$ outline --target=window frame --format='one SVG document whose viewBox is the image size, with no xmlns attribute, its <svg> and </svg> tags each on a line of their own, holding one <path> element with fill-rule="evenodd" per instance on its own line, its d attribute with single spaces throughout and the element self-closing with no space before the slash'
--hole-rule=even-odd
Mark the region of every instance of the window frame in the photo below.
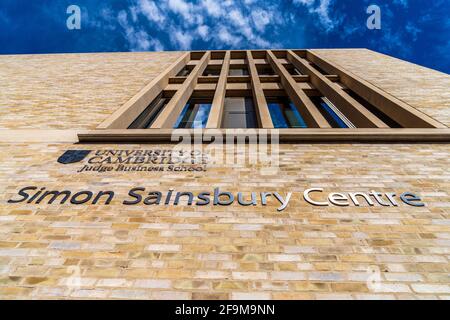
<svg viewBox="0 0 450 320">
<path fill-rule="evenodd" d="M 259 128 L 273 130 L 273 123 L 264 96 L 266 92 L 276 92 L 285 90 L 288 97 L 298 109 L 308 128 L 278 129 L 292 141 L 305 141 L 309 139 L 325 141 L 339 140 L 343 137 L 350 141 L 359 141 L 363 138 L 371 141 L 390 140 L 408 140 L 423 141 L 448 139 L 449 135 L 447 127 L 434 119 L 336 65 L 325 59 L 319 53 L 309 50 L 249 50 L 245 51 L 221 51 L 213 54 L 209 51 L 185 52 L 170 66 L 98 126 L 95 130 L 78 134 L 80 141 L 95 140 L 114 140 L 120 136 L 129 139 L 137 135 L 144 137 L 150 141 L 157 137 L 165 136 L 173 130 L 173 125 L 194 91 L 204 95 L 212 96 L 212 106 L 205 130 L 214 129 L 221 129 L 224 99 L 232 91 L 234 96 L 245 95 L 252 95 L 257 115 Z M 309 98 L 321 93 L 344 115 L 358 128 L 333 129 Z M 126 129 L 150 106 L 148 101 L 152 101 L 162 92 L 169 92 L 173 97 L 157 117 L 155 125 L 148 129 Z M 404 128 L 389 128 L 381 121 L 377 122 L 373 120 L 378 118 L 348 93 L 349 89 L 391 118 L 401 124 Z M 212 81 L 206 81 L 203 73 L 213 59 L 217 59 L 214 64 L 222 63 L 220 75 Z M 259 76 L 256 64 L 267 63 L 277 75 L 270 77 Z M 249 76 L 229 76 L 230 69 L 241 68 L 243 62 L 246 66 Z M 291 64 L 303 75 L 291 75 L 285 64 Z M 190 74 L 177 80 L 179 72 L 184 68 L 192 68 Z M 312 66 L 316 66 L 325 72 L 326 76 Z"/>
</svg>

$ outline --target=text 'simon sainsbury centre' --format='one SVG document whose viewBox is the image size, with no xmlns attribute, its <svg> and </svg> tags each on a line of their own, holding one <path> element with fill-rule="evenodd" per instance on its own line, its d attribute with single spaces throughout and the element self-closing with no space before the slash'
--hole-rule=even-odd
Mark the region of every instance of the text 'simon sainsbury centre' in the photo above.
<svg viewBox="0 0 450 320">
<path fill-rule="evenodd" d="M 448 299 L 450 295 L 450 146 L 450 76 L 365 49 L 338 50 L 277 50 L 33 55 L 0 56 L 0 298 L 259 299 L 392 299 L 423 298 Z"/>
</svg>

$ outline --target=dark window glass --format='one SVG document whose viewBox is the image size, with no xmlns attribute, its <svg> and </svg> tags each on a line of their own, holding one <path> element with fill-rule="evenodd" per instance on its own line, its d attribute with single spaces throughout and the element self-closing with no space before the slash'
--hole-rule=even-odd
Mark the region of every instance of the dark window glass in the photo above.
<svg viewBox="0 0 450 320">
<path fill-rule="evenodd" d="M 339 112 L 336 107 L 330 104 L 322 97 L 310 97 L 312 101 L 325 118 L 333 128 L 349 128 L 352 124 L 346 119 L 337 113 Z"/>
<path fill-rule="evenodd" d="M 401 128 L 404 127 L 388 116 L 383 112 L 373 105 L 357 94 L 351 90 L 348 90 L 347 93 L 356 100 L 373 114 L 381 120 L 387 125 L 392 128 Z"/>
<path fill-rule="evenodd" d="M 268 108 L 275 128 L 308 128 L 304 120 L 293 103 L 286 97 L 277 97 L 275 98 L 267 98 Z"/>
<path fill-rule="evenodd" d="M 176 75 L 179 77 L 185 77 L 189 75 L 191 72 L 192 70 L 193 69 L 187 66 L 186 66 Z"/>
<path fill-rule="evenodd" d="M 129 127 L 128 129 L 145 129 L 150 128 L 152 124 L 157 117 L 163 109 L 164 107 L 170 100 L 169 98 L 162 98 L 162 95 L 160 95 L 154 99 L 150 105 L 143 111 Z"/>
<path fill-rule="evenodd" d="M 317 65 L 311 62 L 310 61 L 311 66 L 312 66 L 317 70 L 323 75 L 329 75 L 329 73 L 328 73 Z"/>
<path fill-rule="evenodd" d="M 302 74 L 296 67 L 291 64 L 286 64 L 288 65 L 285 65 L 286 70 L 292 75 L 302 75 Z"/>
<path fill-rule="evenodd" d="M 245 68 L 241 68 L 235 69 L 233 68 L 229 70 L 229 75 L 232 76 L 245 76 L 249 75 L 248 70 Z"/>
<path fill-rule="evenodd" d="M 257 128 L 257 122 L 255 109 L 252 98 L 236 97 L 230 97 L 225 99 L 224 111 L 222 127 L 225 128 Z"/>
<path fill-rule="evenodd" d="M 204 76 L 220 76 L 221 70 L 222 69 L 218 68 L 207 67 L 204 72 L 203 75 Z"/>
<path fill-rule="evenodd" d="M 257 68 L 259 76 L 268 76 L 275 75 L 275 73 L 271 67 L 272 66 L 260 66 Z"/>
<path fill-rule="evenodd" d="M 203 99 L 191 99 L 186 105 L 179 117 L 174 127 L 175 128 L 205 128 L 208 118 L 211 107 L 211 101 Z"/>
</svg>

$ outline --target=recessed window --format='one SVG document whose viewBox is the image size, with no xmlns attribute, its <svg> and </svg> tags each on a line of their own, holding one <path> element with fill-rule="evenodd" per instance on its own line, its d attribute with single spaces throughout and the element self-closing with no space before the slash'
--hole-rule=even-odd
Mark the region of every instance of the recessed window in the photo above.
<svg viewBox="0 0 450 320">
<path fill-rule="evenodd" d="M 180 77 L 185 77 L 190 76 L 188 75 L 192 72 L 193 68 L 189 66 L 186 66 L 175 76 Z"/>
<path fill-rule="evenodd" d="M 275 128 L 308 128 L 304 120 L 298 111 L 296 107 L 290 100 L 288 97 L 270 97 L 266 98 L 269 110 L 272 120 L 273 124 Z"/>
<path fill-rule="evenodd" d="M 276 75 L 274 71 L 270 65 L 258 65 L 257 68 L 258 74 L 261 76 L 269 76 Z"/>
<path fill-rule="evenodd" d="M 229 76 L 248 76 L 249 74 L 248 69 L 246 68 L 230 68 L 229 72 Z"/>
<path fill-rule="evenodd" d="M 208 66 L 205 70 L 203 74 L 203 76 L 220 76 L 221 70 L 220 66 L 215 67 L 211 66 Z"/>
<path fill-rule="evenodd" d="M 167 128 L 206 128 L 208 121 L 211 128 L 259 128 L 263 129 L 282 128 L 287 132 L 292 128 L 324 128 L 320 133 L 316 130 L 293 130 L 286 138 L 297 137 L 301 140 L 304 134 L 317 135 L 318 139 L 334 138 L 337 131 L 342 132 L 337 136 L 355 134 L 360 139 L 366 139 L 366 135 L 358 136 L 358 132 L 365 132 L 356 128 L 372 128 L 367 136 L 370 141 L 372 133 L 377 135 L 375 127 L 384 128 L 379 131 L 382 137 L 386 132 L 385 128 L 442 128 L 441 124 L 425 115 L 417 114 L 405 104 L 401 104 L 387 92 L 379 92 L 356 77 L 343 84 L 339 82 L 347 76 L 345 70 L 337 70 L 335 74 L 330 75 L 320 67 L 331 72 L 336 67 L 332 63 L 324 64 L 313 52 L 277 50 L 270 52 L 262 51 L 251 51 L 252 60 L 248 51 L 228 51 L 194 52 L 184 54 L 180 61 L 164 71 L 148 89 L 140 91 L 126 104 L 100 125 L 98 129 L 150 129 L 128 133 L 132 136 L 146 136 L 157 139 L 168 133 Z M 211 114 L 213 98 L 220 104 L 225 95 L 223 109 Z M 334 87 L 327 91 L 319 85 L 325 78 L 334 83 Z M 318 79 L 305 70 L 313 69 L 326 75 Z M 224 82 L 220 80 L 221 71 L 230 69 Z M 395 136 L 403 132 L 393 129 L 387 133 Z M 252 82 L 250 73 L 262 84 Z M 160 93 L 149 105 L 149 96 L 153 97 Z M 357 130 L 338 130 L 338 128 L 348 128 Z M 211 55 L 208 62 L 205 55 Z M 111 139 L 115 139 L 118 135 L 112 135 Z M 266 97 L 257 100 L 253 97 Z M 281 72 L 277 68 L 282 65 Z M 409 132 L 404 136 L 408 139 Z M 411 137 L 416 138 L 416 132 Z"/>
<path fill-rule="evenodd" d="M 164 98 L 162 93 L 158 97 L 153 100 L 150 104 L 133 122 L 127 129 L 146 129 L 150 128 L 152 124 L 157 117 L 170 100 L 169 98 Z"/>
<path fill-rule="evenodd" d="M 290 64 L 285 64 L 287 65 L 284 65 L 287 71 L 292 75 L 302 75 L 302 74 L 294 65 Z"/>
<path fill-rule="evenodd" d="M 174 127 L 175 128 L 205 128 L 208 118 L 211 109 L 212 103 L 211 99 L 205 99 L 191 98 L 186 105 L 179 117 Z"/>
<path fill-rule="evenodd" d="M 225 56 L 226 52 L 224 51 L 214 51 L 212 52 L 211 53 L 211 60 L 223 60 Z"/>
<path fill-rule="evenodd" d="M 340 110 L 325 97 L 319 97 L 310 97 L 312 101 L 328 122 L 332 128 L 355 128 L 355 126 L 350 122 Z"/>
<path fill-rule="evenodd" d="M 356 100 L 373 114 L 381 120 L 391 128 L 402 128 L 402 126 L 383 112 L 363 98 L 350 89 L 346 89 L 347 93 Z"/>
<path fill-rule="evenodd" d="M 222 128 L 257 128 L 257 122 L 255 108 L 253 103 L 253 99 L 249 97 L 227 97 L 225 101 Z"/>
<path fill-rule="evenodd" d="M 247 55 L 246 51 L 231 51 L 231 59 L 246 59 Z"/>
<path fill-rule="evenodd" d="M 318 71 L 323 75 L 329 75 L 329 73 L 324 70 L 314 63 L 312 62 L 310 62 L 310 65 Z"/>
</svg>

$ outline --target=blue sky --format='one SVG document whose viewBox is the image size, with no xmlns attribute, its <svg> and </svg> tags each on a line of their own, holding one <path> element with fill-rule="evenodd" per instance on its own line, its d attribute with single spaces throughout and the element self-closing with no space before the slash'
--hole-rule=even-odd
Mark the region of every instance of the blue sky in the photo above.
<svg viewBox="0 0 450 320">
<path fill-rule="evenodd" d="M 274 48 L 328 48 L 365 47 L 448 73 L 450 73 L 450 0 L 444 0 L 281 0 L 190 0 L 111 0 L 0 0 L 0 54 L 117 51 L 145 51 L 219 49 Z M 382 30 L 369 30 L 366 26 L 367 17 L 366 8 L 372 4 L 378 5 L 381 9 Z M 69 5 L 78 5 L 82 10 L 81 30 L 68 30 L 66 26 L 67 15 L 66 10 Z"/>
</svg>

